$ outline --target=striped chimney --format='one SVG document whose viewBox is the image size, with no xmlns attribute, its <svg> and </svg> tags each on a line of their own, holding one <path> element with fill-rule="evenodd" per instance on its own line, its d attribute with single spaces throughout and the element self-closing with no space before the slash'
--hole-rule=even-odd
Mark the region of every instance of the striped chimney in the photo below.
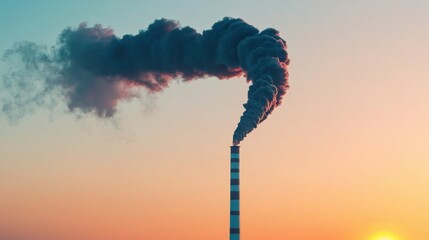
<svg viewBox="0 0 429 240">
<path fill-rule="evenodd" d="M 240 199 L 239 182 L 239 146 L 231 146 L 231 162 L 230 185 L 230 240 L 240 240 L 240 202 L 239 197 Z"/>
</svg>

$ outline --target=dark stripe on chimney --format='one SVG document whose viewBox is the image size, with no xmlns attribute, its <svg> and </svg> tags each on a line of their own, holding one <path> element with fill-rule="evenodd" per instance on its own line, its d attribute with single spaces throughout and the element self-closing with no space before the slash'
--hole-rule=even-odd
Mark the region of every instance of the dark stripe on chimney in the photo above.
<svg viewBox="0 0 429 240">
<path fill-rule="evenodd" d="M 240 192 L 238 191 L 231 191 L 230 194 L 230 199 L 233 200 L 239 200 L 239 198 Z"/>
</svg>

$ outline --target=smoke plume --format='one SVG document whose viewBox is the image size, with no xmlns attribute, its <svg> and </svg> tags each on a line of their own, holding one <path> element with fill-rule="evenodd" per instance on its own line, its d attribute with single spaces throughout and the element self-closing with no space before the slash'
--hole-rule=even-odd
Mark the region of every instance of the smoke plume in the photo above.
<svg viewBox="0 0 429 240">
<path fill-rule="evenodd" d="M 288 87 L 288 75 L 287 66 L 289 62 L 285 41 L 279 35 L 278 31 L 270 28 L 260 31 L 241 19 L 225 18 L 213 25 L 211 29 L 199 33 L 191 27 L 181 27 L 177 21 L 162 19 L 154 21 L 148 28 L 135 35 L 116 36 L 112 29 L 96 25 L 92 27 L 82 24 L 75 28 L 67 28 L 60 34 L 57 45 L 49 49 L 30 42 L 18 43 L 4 54 L 3 59 L 7 61 L 18 59 L 23 65 L 21 71 L 9 71 L 2 79 L 1 83 L 6 92 L 0 100 L 2 111 L 12 118 L 19 118 L 36 106 L 53 106 L 57 97 L 64 98 L 70 111 L 87 113 L 91 112 L 102 118 L 108 118 L 114 115 L 119 101 L 138 97 L 138 91 L 133 91 L 140 86 L 152 93 L 158 93 L 168 86 L 172 79 L 180 78 L 187 81 L 208 76 L 213 76 L 223 79 L 244 75 L 252 84 L 249 88 L 247 101 L 244 105 L 244 112 L 233 135 L 233 143 L 237 144 L 272 112 L 282 101 Z"/>
</svg>

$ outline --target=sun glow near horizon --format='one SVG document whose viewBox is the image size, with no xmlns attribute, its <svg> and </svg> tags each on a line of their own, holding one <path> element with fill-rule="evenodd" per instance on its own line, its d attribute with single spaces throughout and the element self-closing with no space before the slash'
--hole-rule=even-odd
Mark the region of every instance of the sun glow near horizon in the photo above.
<svg viewBox="0 0 429 240">
<path fill-rule="evenodd" d="M 383 232 L 378 232 L 371 237 L 370 240 L 402 240 L 399 237 L 394 234 L 390 232 L 381 231 Z"/>
</svg>

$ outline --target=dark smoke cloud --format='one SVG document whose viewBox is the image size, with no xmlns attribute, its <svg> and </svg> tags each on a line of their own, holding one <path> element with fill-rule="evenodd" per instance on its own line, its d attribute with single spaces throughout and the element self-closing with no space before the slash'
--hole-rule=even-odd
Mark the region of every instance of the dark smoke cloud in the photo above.
<svg viewBox="0 0 429 240">
<path fill-rule="evenodd" d="M 211 29 L 198 33 L 193 28 L 183 27 L 176 21 L 164 19 L 157 20 L 137 35 L 126 35 L 121 38 L 115 35 L 112 29 L 96 25 L 92 27 L 82 24 L 76 29 L 67 28 L 60 34 L 58 44 L 50 50 L 30 42 L 19 43 L 5 53 L 4 60 L 19 59 L 24 65 L 23 71 L 11 71 L 2 78 L 2 84 L 8 95 L 1 100 L 2 109 L 9 117 L 19 118 L 36 106 L 53 106 L 55 101 L 53 96 L 59 96 L 65 99 L 71 112 L 92 112 L 103 119 L 114 116 L 119 101 L 139 97 L 136 87 L 142 87 L 153 93 L 159 92 L 168 86 L 172 79 L 181 78 L 185 81 L 208 76 L 213 76 L 222 79 L 243 75 L 252 83 L 248 92 L 248 101 L 244 105 L 245 110 L 233 135 L 233 143 L 237 144 L 272 112 L 276 106 L 280 105 L 288 87 L 288 77 L 287 66 L 289 62 L 285 41 L 280 37 L 278 31 L 274 29 L 259 30 L 240 19 L 225 18 L 213 25 Z"/>
</svg>

